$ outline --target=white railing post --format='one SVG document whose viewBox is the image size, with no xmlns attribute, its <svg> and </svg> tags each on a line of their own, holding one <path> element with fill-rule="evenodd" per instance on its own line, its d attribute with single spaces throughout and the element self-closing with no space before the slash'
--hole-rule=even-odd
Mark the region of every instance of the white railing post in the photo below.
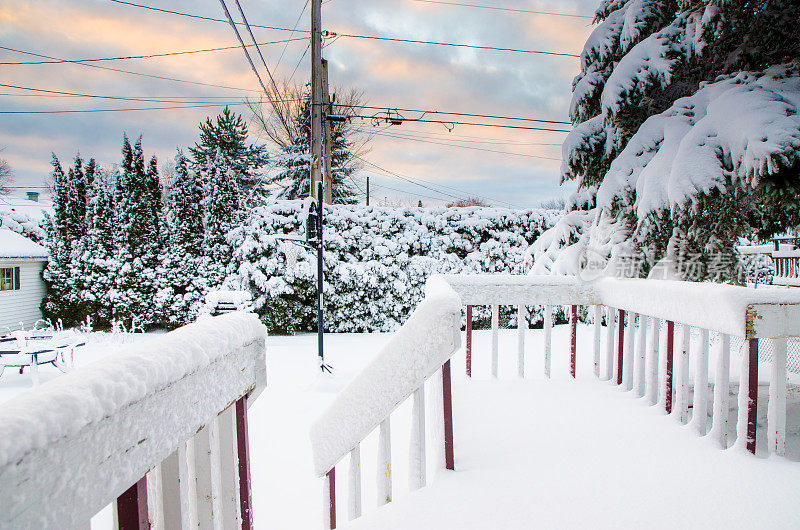
<svg viewBox="0 0 800 530">
<path fill-rule="evenodd" d="M 215 417 L 209 424 L 200 429 L 194 438 L 196 487 L 197 503 L 198 529 L 216 529 L 221 527 L 221 521 L 219 487 L 219 454 L 217 424 L 217 419 Z"/>
<path fill-rule="evenodd" d="M 498 335 L 499 331 L 499 305 L 495 304 L 491 304 L 491 338 L 492 342 L 491 347 L 491 373 L 492 377 L 496 378 L 498 374 L 498 358 L 499 354 L 498 349 L 498 343 L 499 339 Z"/>
<path fill-rule="evenodd" d="M 720 334 L 715 366 L 714 401 L 713 410 L 712 437 L 717 440 L 723 449 L 727 448 L 728 419 L 730 411 L 729 382 L 730 376 L 730 336 L 726 334 Z"/>
<path fill-rule="evenodd" d="M 594 330 L 593 353 L 593 373 L 598 379 L 600 375 L 599 371 L 600 367 L 601 331 L 602 329 L 602 305 L 593 305 L 594 312 Z"/>
<path fill-rule="evenodd" d="M 525 336 L 527 325 L 526 310 L 526 306 L 521 304 L 517 306 L 517 317 L 518 339 L 518 358 L 517 362 L 518 374 L 519 378 L 524 378 L 525 362 Z"/>
<path fill-rule="evenodd" d="M 413 491 L 426 485 L 426 478 L 425 415 L 425 395 L 424 388 L 425 384 L 423 382 L 413 394 L 411 437 L 409 451 L 409 490 Z"/>
<path fill-rule="evenodd" d="M 660 362 L 659 358 L 660 346 L 660 334 L 661 320 L 657 318 L 651 318 L 652 324 L 652 330 L 650 337 L 645 368 L 647 373 L 646 388 L 647 402 L 652 405 L 657 404 L 659 399 L 659 384 Z"/>
<path fill-rule="evenodd" d="M 686 424 L 688 421 L 689 397 L 689 353 L 691 333 L 691 326 L 682 323 L 680 327 L 681 333 L 678 343 L 679 346 L 678 355 L 675 400 L 675 409 L 677 412 L 676 416 L 681 424 Z"/>
<path fill-rule="evenodd" d="M 627 312 L 628 327 L 626 328 L 625 349 L 623 361 L 623 390 L 628 391 L 633 390 L 634 360 L 634 354 L 636 323 L 636 318 L 637 314 L 633 312 Z"/>
<path fill-rule="evenodd" d="M 612 381 L 614 376 L 615 342 L 616 316 L 616 310 L 611 307 L 607 307 L 607 324 L 606 347 L 606 375 L 605 380 Z"/>
<path fill-rule="evenodd" d="M 353 520 L 361 516 L 362 506 L 361 479 L 360 456 L 360 444 L 358 444 L 350 451 L 349 473 L 348 490 L 349 488 L 348 503 L 348 511 L 349 519 Z"/>
<path fill-rule="evenodd" d="M 707 423 L 708 407 L 707 403 L 708 395 L 708 366 L 709 332 L 705 329 L 700 329 L 700 347 L 695 356 L 695 378 L 693 404 L 692 424 L 699 435 L 704 436 L 707 432 Z"/>
<path fill-rule="evenodd" d="M 784 456 L 786 447 L 786 411 L 787 389 L 787 338 L 772 339 L 773 353 L 773 360 L 771 368 L 770 387 L 768 406 L 768 439 L 769 449 L 779 456 Z"/>
<path fill-rule="evenodd" d="M 545 378 L 549 379 L 551 375 L 551 362 L 552 340 L 552 305 L 544 305 L 544 372 Z"/>
<path fill-rule="evenodd" d="M 634 361 L 634 390 L 637 397 L 644 397 L 646 386 L 646 362 L 647 342 L 649 317 L 643 314 L 639 314 L 639 332 L 637 346 L 637 352 Z"/>
<path fill-rule="evenodd" d="M 217 418 L 219 441 L 218 448 L 219 452 L 220 474 L 220 494 L 221 516 L 223 528 L 241 528 L 240 501 L 238 487 L 238 467 L 235 404 L 223 410 Z"/>
<path fill-rule="evenodd" d="M 391 459 L 391 429 L 390 418 L 388 417 L 380 423 L 379 432 L 378 460 L 377 473 L 377 501 L 379 507 L 392 501 L 392 482 Z"/>
<path fill-rule="evenodd" d="M 164 527 L 168 529 L 177 528 L 187 528 L 191 525 L 189 513 L 188 471 L 186 461 L 186 450 L 179 448 L 165 459 L 161 465 L 162 504 Z"/>
</svg>

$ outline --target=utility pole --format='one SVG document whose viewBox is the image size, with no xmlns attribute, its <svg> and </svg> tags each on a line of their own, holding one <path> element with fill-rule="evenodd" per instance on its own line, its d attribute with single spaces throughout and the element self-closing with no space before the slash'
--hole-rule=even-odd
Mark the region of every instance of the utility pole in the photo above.
<svg viewBox="0 0 800 530">
<path fill-rule="evenodd" d="M 321 118 L 323 123 L 324 139 L 324 179 L 325 184 L 324 193 L 324 199 L 326 204 L 332 204 L 333 194 L 332 178 L 331 135 L 331 124 L 326 115 L 333 114 L 331 100 L 329 93 L 328 76 L 328 61 L 322 58 L 322 91 L 323 111 Z"/>
<path fill-rule="evenodd" d="M 370 191 L 369 176 L 367 176 L 366 179 L 366 206 L 369 206 L 370 202 Z"/>
<path fill-rule="evenodd" d="M 322 48 L 321 21 L 321 0 L 311 0 L 311 88 L 311 149 L 310 194 L 313 199 L 317 189 L 317 182 L 321 182 L 321 164 L 323 163 L 322 134 Z"/>
</svg>

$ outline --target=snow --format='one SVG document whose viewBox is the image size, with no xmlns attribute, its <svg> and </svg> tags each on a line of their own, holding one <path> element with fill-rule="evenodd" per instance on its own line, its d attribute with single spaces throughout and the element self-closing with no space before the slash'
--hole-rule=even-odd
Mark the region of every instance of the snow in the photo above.
<svg viewBox="0 0 800 530">
<path fill-rule="evenodd" d="M 553 328 L 553 381 L 542 380 L 542 330 L 529 330 L 526 342 L 527 381 L 516 379 L 517 330 L 500 330 L 500 380 L 489 380 L 491 332 L 473 332 L 473 379 L 465 380 L 463 348 L 452 358 L 456 472 L 429 470 L 428 486 L 411 494 L 405 487 L 410 477 L 406 455 L 411 429 L 411 399 L 401 404 L 392 416 L 394 500 L 388 505 L 376 510 L 377 429 L 360 445 L 364 519 L 347 524 L 347 471 L 341 466 L 336 476 L 338 528 L 529 528 L 532 520 L 553 528 L 688 527 L 743 528 L 787 528 L 800 526 L 794 495 L 800 485 L 796 461 L 800 451 L 791 429 L 799 422 L 797 398 L 789 398 L 789 461 L 777 458 L 763 459 L 733 451 L 720 451 L 712 440 L 701 439 L 656 409 L 606 383 L 599 383 L 592 378 L 592 327 L 578 325 L 578 381 L 568 379 L 569 326 L 559 325 Z M 322 527 L 322 480 L 315 476 L 308 432 L 311 423 L 376 354 L 392 334 L 326 334 L 326 358 L 335 368 L 334 376 L 318 377 L 315 334 L 267 338 L 269 385 L 249 410 L 255 527 L 313 529 Z M 29 377 L 6 373 L 0 380 L 0 401 L 30 385 Z M 93 344 L 77 356 L 78 365 L 105 354 L 115 357 L 122 349 L 110 344 Z M 93 528 L 109 528 L 112 517 L 110 507 L 93 519 Z M 734 347 L 731 359 L 732 380 L 737 381 L 740 352 Z M 766 393 L 759 394 L 760 425 L 766 413 Z M 42 368 L 42 379 L 57 375 L 58 370 Z M 767 442 L 759 431 L 759 455 Z M 736 395 L 730 399 L 735 419 Z M 438 443 L 431 433 L 429 449 Z M 761 379 L 770 372 L 762 367 Z"/>
<path fill-rule="evenodd" d="M 45 259 L 49 256 L 46 248 L 7 228 L 0 228 L 0 258 L 28 258 Z"/>
<path fill-rule="evenodd" d="M 145 342 L 126 347 L 111 358 L 101 359 L 80 370 L 66 374 L 9 400 L 0 407 L 0 425 L 4 435 L 0 440 L 0 469 L 31 450 L 47 446 L 56 440 L 77 433 L 82 427 L 114 414 L 124 407 L 158 391 L 173 382 L 212 362 L 222 354 L 234 348 L 245 346 L 264 333 L 263 326 L 254 314 L 233 313 L 187 326 L 167 335 L 158 336 Z"/>
<path fill-rule="evenodd" d="M 338 396 L 336 400 L 312 426 L 311 433 L 316 473 L 321 476 L 326 473 L 390 414 L 393 409 L 410 395 L 446 361 L 459 346 L 457 330 L 460 322 L 462 300 L 441 278 L 435 278 L 426 284 L 426 297 L 377 356 Z"/>
</svg>

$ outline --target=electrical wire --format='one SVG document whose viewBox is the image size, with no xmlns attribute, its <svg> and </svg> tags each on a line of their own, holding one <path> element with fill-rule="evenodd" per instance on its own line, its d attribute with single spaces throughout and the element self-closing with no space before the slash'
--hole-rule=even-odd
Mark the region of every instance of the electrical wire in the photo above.
<svg viewBox="0 0 800 530">
<path fill-rule="evenodd" d="M 0 114 L 8 115 L 9 114 L 58 114 L 81 113 L 108 112 L 121 112 L 180 109 L 216 107 L 221 107 L 239 105 L 246 105 L 246 103 L 217 103 L 213 104 L 191 105 L 169 106 L 153 107 L 131 108 L 97 109 L 80 109 L 58 110 L 36 110 L 12 111 L 0 110 Z"/>
<path fill-rule="evenodd" d="M 208 83 L 187 80 L 173 77 L 163 76 L 121 69 L 69 60 L 22 50 L 12 48 L 4 46 L 0 46 L 1 49 L 18 53 L 52 59 L 58 59 L 70 63 L 93 68 L 139 76 L 189 84 L 233 90 L 260 93 L 259 90 Z"/>
<path fill-rule="evenodd" d="M 310 42 L 309 42 L 299 60 L 298 61 L 289 78 L 289 82 L 291 82 L 299 67 L 302 62 L 303 58 L 305 57 L 308 52 L 310 48 Z"/>
<path fill-rule="evenodd" d="M 410 0 L 416 2 L 434 4 L 473 8 L 489 10 L 493 10 L 540 15 L 567 17 L 578 18 L 593 20 L 595 16 L 557 12 L 533 10 L 495 6 L 480 5 L 437 0 Z"/>
<path fill-rule="evenodd" d="M 69 60 L 65 59 L 34 61 L 0 62 L 0 65 L 8 66 L 17 65 L 40 65 L 44 64 L 79 63 L 138 59 L 144 59 L 212 52 L 233 50 L 241 48 L 239 46 L 228 46 L 222 47 L 194 50 L 179 51 L 140 55 L 79 59 L 73 59 Z M 296 38 L 286 39 L 258 43 L 258 45 L 265 45 L 283 43 L 306 40 L 305 38 L 300 37 Z M 248 47 L 258 46 L 255 44 L 247 44 Z"/>
<path fill-rule="evenodd" d="M 339 34 L 335 32 L 327 31 L 322 31 L 323 36 L 337 37 L 337 35 L 343 37 L 387 41 L 420 44 L 434 45 L 511 52 L 533 54 L 539 54 L 555 56 L 580 57 L 579 54 L 538 50 L 531 50 L 490 46 L 440 42 L 375 36 L 350 34 Z M 122 0 L 110 0 L 110 1 L 135 7 L 171 14 L 217 22 L 227 22 L 226 20 L 158 8 L 142 4 L 138 4 Z M 309 34 L 311 30 L 299 30 L 281 27 L 253 24 L 250 26 L 260 28 L 291 32 L 302 31 Z"/>
<path fill-rule="evenodd" d="M 511 155 L 532 158 L 550 160 L 561 161 L 561 158 L 551 157 L 520 153 L 483 148 L 472 146 L 454 144 L 418 138 L 410 137 L 388 133 L 374 133 L 378 135 L 418 142 L 458 148 L 478 151 L 495 153 L 507 155 Z"/>
<path fill-rule="evenodd" d="M 580 54 L 539 50 L 534 50 L 481 45 L 475 45 L 434 41 L 430 41 L 400 38 L 337 33 L 330 31 L 323 31 L 323 36 L 352 38 L 383 41 L 419 44 L 435 45 L 439 46 L 465 48 L 495 51 L 555 56 L 572 57 L 579 58 Z"/>
<path fill-rule="evenodd" d="M 116 3 L 149 10 L 170 14 L 209 21 L 228 23 L 227 20 L 193 14 L 171 10 L 164 9 L 142 4 L 135 3 L 123 0 L 108 0 L 115 3 Z M 252 26 L 264 29 L 268 29 L 280 31 L 302 31 L 306 33 L 310 33 L 310 30 L 295 30 L 281 27 L 253 24 Z M 235 23 L 239 25 L 244 25 L 241 23 Z"/>
<path fill-rule="evenodd" d="M 550 132 L 570 133 L 566 130 L 527 126 L 518 125 L 496 124 L 473 122 L 467 122 L 443 120 L 431 120 L 415 118 L 404 118 L 401 120 L 405 122 L 428 123 L 437 123 L 445 125 L 449 129 L 453 129 L 456 125 L 475 126 L 490 127 L 525 130 L 532 130 Z M 368 119 L 373 120 L 375 116 L 356 115 L 344 115 L 348 118 Z"/>
<path fill-rule="evenodd" d="M 416 109 L 403 108 L 356 105 L 342 105 L 347 108 L 352 108 L 372 110 L 386 110 L 387 113 L 394 112 L 420 112 L 426 114 L 459 116 L 466 117 L 477 117 L 506 120 L 523 121 L 553 124 L 573 125 L 568 121 L 550 120 L 522 117 L 500 115 L 478 114 L 458 112 L 450 112 L 434 110 Z M 406 120 L 401 115 L 400 119 Z"/>
<path fill-rule="evenodd" d="M 303 8 L 298 16 L 292 31 L 292 35 L 294 33 L 303 15 L 309 4 L 309 0 L 306 0 Z M 288 41 L 284 46 L 284 47 L 273 69 L 273 70 L 277 71 L 277 69 L 288 47 Z M 305 40 L 305 37 L 301 39 Z"/>
<path fill-rule="evenodd" d="M 427 132 L 412 130 L 402 130 L 402 134 L 413 138 L 420 138 L 434 140 L 438 140 L 470 144 L 517 146 L 536 146 L 561 147 L 563 143 L 541 142 L 523 142 L 512 140 L 499 140 L 494 138 L 490 138 L 459 135 L 451 133 L 443 133 L 439 134 L 431 132 Z M 377 134 L 374 132 L 365 130 L 364 134 Z M 398 130 L 393 134 L 401 134 Z"/>
</svg>

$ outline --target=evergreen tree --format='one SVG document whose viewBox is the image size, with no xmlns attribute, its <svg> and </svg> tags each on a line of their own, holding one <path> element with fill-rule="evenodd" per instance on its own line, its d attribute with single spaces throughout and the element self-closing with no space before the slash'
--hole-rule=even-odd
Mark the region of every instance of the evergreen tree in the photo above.
<svg viewBox="0 0 800 530">
<path fill-rule="evenodd" d="M 208 173 L 215 164 L 219 152 L 223 156 L 228 167 L 232 168 L 236 176 L 239 188 L 245 193 L 249 193 L 259 185 L 261 177 L 259 172 L 266 164 L 268 159 L 266 149 L 263 145 L 248 144 L 248 128 L 243 118 L 226 107 L 213 121 L 208 117 L 204 123 L 200 124 L 200 140 L 193 148 L 189 148 L 192 158 L 191 169 L 200 174 Z"/>
<path fill-rule="evenodd" d="M 178 151 L 175 160 L 175 174 L 170 186 L 165 209 L 166 243 L 162 252 L 159 279 L 162 285 L 157 298 L 161 309 L 162 320 L 170 327 L 178 326 L 194 319 L 205 291 L 205 283 L 199 273 L 202 263 L 204 234 L 202 200 L 203 202 L 204 192 L 201 176 L 188 168 L 188 163 L 182 152 Z"/>
<path fill-rule="evenodd" d="M 80 295 L 80 278 L 76 273 L 75 258 L 78 251 L 79 243 L 86 233 L 86 184 L 94 175 L 94 163 L 92 159 L 84 171 L 83 159 L 77 154 L 73 165 L 65 175 L 57 156 L 53 154 L 51 163 L 53 167 L 52 173 L 54 216 L 49 219 L 47 244 L 51 259 L 42 274 L 48 291 L 42 302 L 43 315 L 47 318 L 60 319 L 66 324 L 73 323 L 80 319 L 82 313 Z"/>
<path fill-rule="evenodd" d="M 159 213 L 160 195 L 153 192 L 159 185 L 154 156 L 146 170 L 141 137 L 132 148 L 128 139 L 125 135 L 122 149 L 123 159 L 115 184 L 116 265 L 118 269 L 115 280 L 116 288 L 114 306 L 115 317 L 127 320 L 135 318 L 141 324 L 149 324 L 156 320 L 152 299 L 156 292 L 157 282 L 156 270 L 160 249 Z"/>
<path fill-rule="evenodd" d="M 292 118 L 295 126 L 291 129 L 296 133 L 288 144 L 281 147 L 280 153 L 273 162 L 278 172 L 267 179 L 267 183 L 281 185 L 281 190 L 276 196 L 281 199 L 296 199 L 308 197 L 310 193 L 311 143 L 311 110 L 310 93 L 303 95 L 303 103 Z M 348 181 L 352 182 L 351 176 L 356 169 L 348 123 L 331 123 L 331 177 L 333 189 L 333 202 L 337 204 L 353 204 L 357 203 L 356 192 Z"/>
<path fill-rule="evenodd" d="M 204 230 L 203 253 L 205 257 L 206 278 L 212 286 L 220 286 L 224 278 L 227 266 L 231 261 L 232 249 L 226 238 L 229 231 L 238 225 L 242 217 L 241 200 L 235 168 L 230 165 L 229 160 L 220 150 L 217 154 L 214 164 L 210 166 L 205 176 L 207 187 L 206 196 L 202 203 L 204 211 Z"/>
<path fill-rule="evenodd" d="M 598 25 L 588 40 L 581 56 L 581 71 L 574 81 L 570 115 L 575 126 L 563 145 L 562 180 L 575 180 L 578 188 L 567 203 L 567 215 L 535 244 L 535 272 L 578 273 L 580 258 L 588 252 L 610 259 L 607 273 L 615 274 L 621 261 L 630 257 L 645 265 L 636 273 L 643 274 L 662 257 L 692 266 L 678 271 L 690 279 L 737 280 L 737 260 L 734 247 L 739 237 L 762 238 L 800 224 L 800 206 L 795 199 L 800 187 L 800 32 L 796 23 L 800 14 L 800 5 L 789 0 L 764 2 L 748 0 L 604 0 L 595 14 Z"/>
</svg>

